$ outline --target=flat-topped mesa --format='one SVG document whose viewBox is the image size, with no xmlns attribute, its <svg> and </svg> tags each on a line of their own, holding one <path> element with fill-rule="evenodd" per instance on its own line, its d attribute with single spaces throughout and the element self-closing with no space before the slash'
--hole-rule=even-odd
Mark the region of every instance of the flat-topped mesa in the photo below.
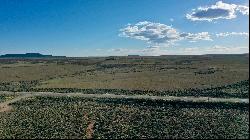
<svg viewBox="0 0 250 140">
<path fill-rule="evenodd" d="M 59 57 L 67 57 L 65 56 L 59 56 L 45 55 L 38 53 L 27 53 L 25 54 L 9 54 L 1 55 L 0 58 L 44 58 Z"/>
</svg>

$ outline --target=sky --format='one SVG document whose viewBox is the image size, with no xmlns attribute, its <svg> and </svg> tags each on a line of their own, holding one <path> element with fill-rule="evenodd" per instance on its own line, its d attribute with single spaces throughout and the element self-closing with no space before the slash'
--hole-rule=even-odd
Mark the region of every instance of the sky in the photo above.
<svg viewBox="0 0 250 140">
<path fill-rule="evenodd" d="M 0 0 L 0 55 L 8 53 L 36 53 L 70 56 L 104 56 L 127 55 L 179 55 L 186 54 L 198 55 L 202 54 L 245 53 L 249 53 L 249 4 L 248 0 L 211 0 L 207 1 L 201 0 Z"/>
</svg>

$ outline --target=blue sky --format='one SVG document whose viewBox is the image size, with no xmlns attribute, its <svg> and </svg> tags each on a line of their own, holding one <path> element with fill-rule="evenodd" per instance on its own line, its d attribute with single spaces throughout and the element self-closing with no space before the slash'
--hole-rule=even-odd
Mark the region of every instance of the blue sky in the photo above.
<svg viewBox="0 0 250 140">
<path fill-rule="evenodd" d="M 146 55 L 179 54 L 196 54 L 219 53 L 248 53 L 249 47 L 249 20 L 249 5 L 248 0 L 225 0 L 221 1 L 187 0 L 184 1 L 176 0 L 79 0 L 0 0 L 0 54 L 11 53 L 16 53 L 37 52 L 47 54 L 73 56 L 98 56 L 121 55 L 135 54 Z"/>
</svg>

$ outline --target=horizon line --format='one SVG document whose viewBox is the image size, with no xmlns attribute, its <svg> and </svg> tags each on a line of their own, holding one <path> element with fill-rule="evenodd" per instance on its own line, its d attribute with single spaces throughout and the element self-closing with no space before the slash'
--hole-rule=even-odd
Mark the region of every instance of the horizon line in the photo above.
<svg viewBox="0 0 250 140">
<path fill-rule="evenodd" d="M 107 56 L 103 55 L 103 56 L 102 55 L 94 56 L 95 55 L 89 56 L 73 56 L 59 55 L 47 54 L 37 53 L 33 53 L 27 52 L 29 53 L 12 53 L 0 54 L 0 57 L 6 55 L 11 55 L 15 54 L 19 55 L 30 54 L 39 54 L 47 56 L 45 55 L 51 55 L 53 57 L 68 57 L 68 58 L 72 57 L 126 57 L 130 56 L 133 57 L 131 56 L 142 57 L 149 57 L 170 56 L 194 56 L 211 55 L 240 55 L 249 54 L 249 52 L 245 53 L 219 53 L 203 54 L 171 54 L 155 55 L 140 55 L 136 54 L 120 55 L 111 55 Z M 18 58 L 17 56 L 16 58 Z"/>
</svg>

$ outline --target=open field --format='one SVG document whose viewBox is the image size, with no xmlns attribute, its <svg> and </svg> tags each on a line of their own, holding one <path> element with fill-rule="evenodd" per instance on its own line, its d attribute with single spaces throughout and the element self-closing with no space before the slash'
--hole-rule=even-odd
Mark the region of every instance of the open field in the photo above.
<svg viewBox="0 0 250 140">
<path fill-rule="evenodd" d="M 192 56 L 130 57 L 65 58 L 59 59 L 0 59 L 0 138 L 104 138 L 108 139 L 127 138 L 226 138 L 241 138 L 245 139 L 249 138 L 249 66 L 248 54 L 243 55 L 214 55 Z"/>
<path fill-rule="evenodd" d="M 0 0 L 0 139 L 122 139 L 250 139 L 249 126 L 249 1 L 245 0 L 188 0 L 67 0 Z"/>
<path fill-rule="evenodd" d="M 16 60 L 0 59 L 0 82 L 3 84 L 10 84 L 17 87 L 22 83 L 26 83 L 30 84 L 32 82 L 31 86 L 34 88 L 69 88 L 92 89 L 115 89 L 138 90 L 156 90 L 160 91 L 169 90 L 196 88 L 200 89 L 221 86 L 235 83 L 240 81 L 249 79 L 249 63 L 248 56 L 244 54 L 245 55 L 214 55 L 192 56 L 172 56 L 150 57 L 133 57 L 83 58 L 48 59 L 26 60 Z"/>
</svg>

